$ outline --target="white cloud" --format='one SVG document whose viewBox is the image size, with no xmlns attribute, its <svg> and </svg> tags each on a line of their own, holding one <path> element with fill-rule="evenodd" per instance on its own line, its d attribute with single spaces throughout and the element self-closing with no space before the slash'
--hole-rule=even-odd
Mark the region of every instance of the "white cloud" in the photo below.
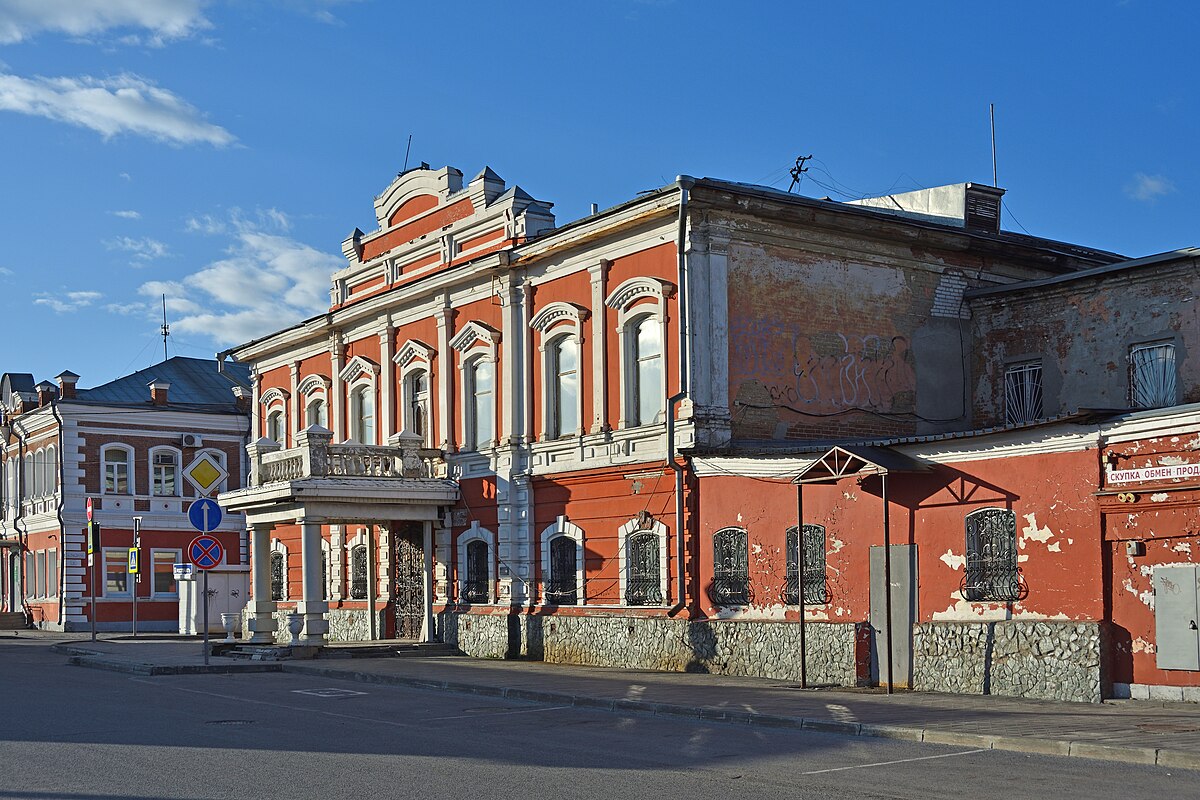
<svg viewBox="0 0 1200 800">
<path fill-rule="evenodd" d="M 92 305 L 97 300 L 103 297 L 102 293 L 93 291 L 70 291 L 58 296 L 47 293 L 39 293 L 35 295 L 34 304 L 48 306 L 57 313 L 73 312 Z"/>
<path fill-rule="evenodd" d="M 226 256 L 177 281 L 150 281 L 141 285 L 138 294 L 153 299 L 144 305 L 148 313 L 160 313 L 159 298 L 166 294 L 168 311 L 173 313 L 172 330 L 180 333 L 205 335 L 222 347 L 249 341 L 327 310 L 329 276 L 345 264 L 340 256 L 318 250 L 282 234 L 289 224 L 286 215 L 274 208 L 249 216 L 234 208 L 226 219 L 205 215 L 189 219 L 189 229 L 232 236 Z"/>
<path fill-rule="evenodd" d="M 1124 189 L 1126 194 L 1133 199 L 1144 202 L 1151 202 L 1163 196 L 1175 192 L 1176 188 L 1171 180 L 1161 175 L 1149 175 L 1138 171 Z"/>
<path fill-rule="evenodd" d="M 342 21 L 334 15 L 330 9 L 337 6 L 360 2 L 360 0 L 275 0 L 276 5 L 310 17 L 322 23 L 334 25 L 343 25 Z"/>
<path fill-rule="evenodd" d="M 59 33 L 75 37 L 88 37 L 114 29 L 139 29 L 147 31 L 148 36 L 128 35 L 120 39 L 127 43 L 161 46 L 167 41 L 189 37 L 197 31 L 210 28 L 211 24 L 201 13 L 207 0 L 0 0 L 0 44 L 16 43 L 45 32 Z"/>
<path fill-rule="evenodd" d="M 169 248 L 165 243 L 149 238 L 134 239 L 129 237 L 119 237 L 104 243 L 109 250 L 117 250 L 132 253 L 135 260 L 141 263 L 134 266 L 142 266 L 151 261 L 165 257 L 170 254 Z"/>
<path fill-rule="evenodd" d="M 115 216 L 126 219 L 137 220 L 141 218 L 140 212 L 133 210 L 118 210 L 118 211 L 109 212 Z"/>
<path fill-rule="evenodd" d="M 0 276 L 10 277 L 15 274 L 12 270 L 6 267 L 0 267 Z"/>
<path fill-rule="evenodd" d="M 233 144 L 237 138 L 223 128 L 204 121 L 199 111 L 178 96 L 137 75 L 126 74 L 104 79 L 87 76 L 50 78 L 40 77 L 27 78 L 0 72 L 0 109 L 41 117 L 94 130 L 106 139 L 121 134 L 131 134 L 177 145 L 203 143 L 221 147 Z"/>
</svg>

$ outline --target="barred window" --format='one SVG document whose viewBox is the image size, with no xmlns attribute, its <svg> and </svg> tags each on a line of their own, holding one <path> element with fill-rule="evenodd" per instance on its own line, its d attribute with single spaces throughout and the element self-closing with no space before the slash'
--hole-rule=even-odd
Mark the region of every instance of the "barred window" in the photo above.
<svg viewBox="0 0 1200 800">
<path fill-rule="evenodd" d="M 640 531 L 629 536 L 626 541 L 628 570 L 626 585 L 626 604 L 635 606 L 652 605 L 660 605 L 664 602 L 661 586 L 660 548 L 660 536 L 652 531 Z"/>
<path fill-rule="evenodd" d="M 1025 593 L 1018 565 L 1016 539 L 1016 514 L 1010 510 L 995 508 L 983 508 L 970 513 L 966 518 L 966 561 L 962 592 L 964 598 L 973 601 L 1011 601 L 1023 599 Z"/>
<path fill-rule="evenodd" d="M 826 573 L 826 531 L 823 525 L 805 524 L 803 528 L 803 587 L 805 604 L 823 604 L 828 602 L 828 595 Z M 797 533 L 797 528 L 793 526 L 787 530 L 786 549 L 786 583 L 785 602 L 789 605 L 800 605 L 800 590 L 801 538 Z"/>
<path fill-rule="evenodd" d="M 1042 376 L 1042 367 L 1039 361 L 1012 365 L 1006 369 L 1004 376 L 1005 408 L 1005 425 L 1014 425 L 1032 422 L 1043 417 Z"/>
<path fill-rule="evenodd" d="M 1177 377 L 1174 343 L 1155 343 L 1132 347 L 1130 351 L 1130 379 L 1131 405 L 1136 408 L 1154 408 L 1174 405 L 1177 401 Z"/>
<path fill-rule="evenodd" d="M 368 592 L 368 552 L 366 544 L 361 544 L 352 548 L 351 552 L 350 563 L 351 580 L 350 595 L 352 599 L 366 599 Z"/>
<path fill-rule="evenodd" d="M 714 569 L 712 599 L 718 605 L 727 606 L 749 604 L 748 543 L 747 531 L 737 528 L 726 528 L 714 533 Z"/>
<path fill-rule="evenodd" d="M 489 548 L 487 542 L 479 539 L 468 543 L 466 547 L 465 578 L 463 584 L 463 600 L 468 603 L 485 603 L 489 602 L 488 579 L 489 571 L 488 567 L 489 555 Z"/>
<path fill-rule="evenodd" d="M 545 594 L 548 602 L 557 605 L 578 605 L 577 564 L 577 554 L 578 544 L 570 536 L 560 535 L 551 539 L 549 548 L 550 568 Z"/>
<path fill-rule="evenodd" d="M 277 601 L 285 599 L 285 582 L 284 555 L 280 552 L 273 552 L 271 555 L 271 599 Z"/>
</svg>

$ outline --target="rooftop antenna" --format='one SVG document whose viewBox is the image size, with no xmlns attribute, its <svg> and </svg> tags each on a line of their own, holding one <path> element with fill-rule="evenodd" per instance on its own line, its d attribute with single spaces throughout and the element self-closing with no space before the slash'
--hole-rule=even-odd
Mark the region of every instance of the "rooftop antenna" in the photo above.
<svg viewBox="0 0 1200 800">
<path fill-rule="evenodd" d="M 163 321 L 160 327 L 160 332 L 163 339 L 164 355 L 164 361 L 168 360 L 167 349 L 167 342 L 170 331 L 169 325 L 167 321 L 165 299 L 165 294 L 163 294 L 162 299 Z"/>
<path fill-rule="evenodd" d="M 997 176 L 996 145 L 995 138 L 995 124 L 994 103 L 990 103 L 991 139 L 993 174 L 993 187 L 998 187 Z"/>
<path fill-rule="evenodd" d="M 407 144 L 404 165 L 402 173 L 407 171 L 407 166 L 410 152 L 411 148 L 412 134 L 410 133 Z"/>
<path fill-rule="evenodd" d="M 794 167 L 788 170 L 793 180 L 788 192 L 790 193 L 797 188 L 802 180 L 803 174 L 807 172 L 808 168 L 803 165 L 814 156 L 810 155 L 812 154 L 805 156 L 797 157 Z"/>
</svg>

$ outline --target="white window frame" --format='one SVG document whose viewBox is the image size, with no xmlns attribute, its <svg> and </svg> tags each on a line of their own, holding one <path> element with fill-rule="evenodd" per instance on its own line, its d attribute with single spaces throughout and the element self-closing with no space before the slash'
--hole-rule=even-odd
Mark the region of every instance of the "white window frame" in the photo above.
<svg viewBox="0 0 1200 800">
<path fill-rule="evenodd" d="M 470 451 L 480 451 L 492 448 L 496 445 L 498 438 L 496 419 L 498 410 L 497 397 L 499 386 L 496 364 L 485 352 L 478 352 L 464 360 L 462 385 L 463 399 L 463 426 L 462 437 L 463 449 Z M 479 432 L 479 397 L 476 387 L 476 372 L 484 364 L 490 368 L 492 376 L 492 387 L 490 391 L 491 419 L 491 436 L 487 439 L 481 439 Z"/>
<path fill-rule="evenodd" d="M 344 387 L 350 439 L 361 444 L 370 446 L 379 445 L 378 438 L 380 434 L 381 404 L 379 385 L 380 365 L 373 361 L 362 356 L 355 356 L 348 361 L 339 374 Z M 359 430 L 359 421 L 355 406 L 355 392 L 367 386 L 366 391 L 370 394 L 372 401 L 372 424 L 371 441 L 361 441 L 363 431 Z"/>
<path fill-rule="evenodd" d="M 376 574 L 372 575 L 372 562 L 379 562 L 378 553 L 378 542 L 374 542 L 376 552 L 373 558 L 371 551 L 372 540 L 368 538 L 366 528 L 360 526 L 355 535 L 347 538 L 344 546 L 345 558 L 345 591 L 343 595 L 344 600 L 356 602 L 370 603 L 372 582 L 376 582 L 375 591 L 376 601 L 380 600 L 378 589 L 378 563 L 376 563 Z M 365 549 L 367 560 L 367 577 L 366 596 L 361 598 L 354 597 L 353 592 L 354 575 L 353 570 L 353 552 L 360 546 Z"/>
<path fill-rule="evenodd" d="M 101 495 L 123 496 L 133 496 L 137 495 L 136 486 L 136 472 L 134 468 L 134 448 L 128 445 L 116 442 L 111 442 L 101 445 L 100 452 L 101 456 L 100 491 Z M 121 462 L 109 462 L 107 455 L 110 450 L 121 450 L 127 455 L 124 463 L 126 467 L 128 492 L 123 493 L 115 491 L 107 491 L 107 476 L 110 463 L 114 466 Z"/>
<path fill-rule="evenodd" d="M 496 605 L 496 564 L 497 552 L 495 546 L 495 536 L 493 532 L 480 526 L 477 520 L 473 520 L 470 527 L 458 536 L 457 547 L 457 573 L 456 578 L 458 602 L 463 602 L 467 572 L 467 547 L 471 542 L 482 541 L 486 543 L 488 550 L 487 605 Z"/>
<path fill-rule="evenodd" d="M 57 598 L 61 592 L 59 571 L 60 567 L 59 560 L 59 554 L 57 548 L 50 548 L 45 551 L 47 559 L 46 576 L 47 585 L 45 589 L 47 598 Z M 51 591 L 51 584 L 53 588 Z"/>
<path fill-rule="evenodd" d="M 153 447 L 149 451 L 148 465 L 149 469 L 148 486 L 152 497 L 182 497 L 182 483 L 183 479 L 182 472 L 183 465 L 182 460 L 182 452 L 176 447 L 162 445 Z M 174 475 L 174 494 L 157 494 L 157 472 L 158 468 L 155 463 L 155 456 L 159 453 L 171 453 L 175 458 Z"/>
<path fill-rule="evenodd" d="M 171 548 L 150 548 L 149 566 L 151 599 L 179 599 L 179 584 L 177 579 L 171 579 L 175 587 L 175 592 L 159 592 L 156 586 L 155 559 L 158 554 L 171 554 L 172 559 L 171 564 L 182 563 L 182 550 Z"/>
<path fill-rule="evenodd" d="M 541 425 L 540 436 L 543 440 L 582 435 L 584 430 L 583 407 L 584 386 L 583 371 L 584 349 L 583 325 L 590 313 L 584 308 L 565 302 L 556 302 L 547 305 L 532 318 L 529 325 L 537 334 L 542 377 L 541 386 Z M 569 431 L 562 431 L 557 418 L 557 383 L 558 375 L 556 357 L 557 343 L 566 337 L 572 337 L 576 346 L 577 358 L 576 429 Z"/>
<path fill-rule="evenodd" d="M 282 580 L 281 595 L 279 599 L 274 598 L 271 587 L 272 580 L 271 579 L 272 572 L 270 562 L 268 565 L 268 593 L 272 595 L 266 599 L 278 602 L 284 602 L 289 600 L 289 582 L 288 578 L 289 558 L 289 551 L 285 544 L 280 540 L 276 538 L 271 540 L 270 554 L 269 558 L 273 559 L 274 554 L 279 553 L 282 557 Z"/>
<path fill-rule="evenodd" d="M 122 548 L 104 547 L 101 552 L 101 576 L 102 596 L 107 599 L 131 599 L 134 582 L 128 571 L 128 548 Z M 122 592 L 110 592 L 108 586 L 108 553 L 117 554 L 116 562 L 123 564 L 126 577 L 126 590 Z"/>
<path fill-rule="evenodd" d="M 289 444 L 288 439 L 288 401 L 290 393 L 275 386 L 266 392 L 260 397 L 260 405 L 262 409 L 263 429 L 263 436 L 277 442 L 281 448 L 287 448 Z M 271 419 L 277 412 L 280 416 L 279 431 L 280 435 L 278 439 L 271 437 Z"/>
<path fill-rule="evenodd" d="M 426 376 L 428 394 L 425 410 L 425 430 L 422 437 L 426 447 L 432 447 L 433 437 L 433 402 L 435 382 L 434 361 L 437 352 L 428 345 L 418 340 L 408 339 L 400 348 L 392 360 L 399 370 L 399 376 L 401 411 L 401 427 L 403 431 L 411 433 L 414 427 L 411 399 L 411 388 L 410 383 L 415 373 L 424 372 Z"/>
<path fill-rule="evenodd" d="M 297 391 L 301 399 L 302 410 L 300 414 L 301 419 L 297 421 L 298 429 L 302 430 L 314 424 L 309 418 L 309 410 L 312 404 L 318 401 L 323 404 L 325 423 L 315 423 L 330 430 L 330 414 L 331 406 L 329 401 L 330 389 L 332 382 L 330 378 L 319 374 L 311 374 L 302 379 L 297 386 Z"/>
<path fill-rule="evenodd" d="M 667 605 L 669 597 L 668 592 L 669 582 L 668 578 L 669 530 L 665 524 L 647 515 L 646 517 L 635 517 L 629 520 L 618 529 L 619 567 L 619 600 L 622 605 L 626 605 L 626 592 L 630 570 L 632 566 L 628 550 L 629 539 L 636 533 L 650 532 L 656 535 L 659 545 L 660 593 L 663 599 L 662 605 Z M 656 605 L 634 607 L 661 607 Z"/>
<path fill-rule="evenodd" d="M 497 419 L 499 408 L 498 399 L 501 387 L 498 359 L 498 348 L 501 338 L 500 332 L 480 322 L 470 320 L 450 341 L 450 347 L 459 354 L 457 367 L 460 373 L 458 382 L 461 413 L 461 437 L 462 449 L 478 451 L 494 447 L 501 436 Z M 493 376 L 492 405 L 493 418 L 492 423 L 493 439 L 468 445 L 476 430 L 471 411 L 474 405 L 474 388 L 469 377 L 474 364 L 482 358 L 491 363 Z"/>
<path fill-rule="evenodd" d="M 57 493 L 58 487 L 58 475 L 57 448 L 52 444 L 46 446 L 44 450 L 44 464 L 43 491 L 44 495 L 53 496 Z"/>
<path fill-rule="evenodd" d="M 578 599 L 577 606 L 587 605 L 587 596 L 585 578 L 585 533 L 582 528 L 568 520 L 566 516 L 559 515 L 555 522 L 542 531 L 540 543 L 541 549 L 541 579 L 540 586 L 543 603 L 545 602 L 545 587 L 549 580 L 551 561 L 551 540 L 563 535 L 576 543 L 576 588 Z"/>
<path fill-rule="evenodd" d="M 37 498 L 44 496 L 45 492 L 44 480 L 45 466 L 45 454 L 44 449 L 38 448 L 32 455 L 32 497 Z"/>
<path fill-rule="evenodd" d="M 620 362 L 619 376 L 621 405 L 618 426 L 622 429 L 644 425 L 658 424 L 657 420 L 633 426 L 632 413 L 637 406 L 636 365 L 633 361 L 635 343 L 629 333 L 632 327 L 641 321 L 642 316 L 650 316 L 660 324 L 662 371 L 662 405 L 664 417 L 669 411 L 667 404 L 668 362 L 667 299 L 674 294 L 675 288 L 672 283 L 651 277 L 636 277 L 625 281 L 610 293 L 604 304 L 618 312 L 618 324 L 616 329 Z"/>
</svg>

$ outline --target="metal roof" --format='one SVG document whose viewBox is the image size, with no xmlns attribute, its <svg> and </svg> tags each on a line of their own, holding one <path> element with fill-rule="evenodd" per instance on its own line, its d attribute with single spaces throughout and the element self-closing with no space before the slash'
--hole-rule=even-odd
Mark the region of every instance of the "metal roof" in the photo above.
<svg viewBox="0 0 1200 800">
<path fill-rule="evenodd" d="M 1200 248 L 1189 247 L 1144 257 L 1086 269 L 1062 275 L 995 286 L 972 289 L 965 292 L 965 296 L 970 299 L 1021 291 L 1091 278 L 1098 278 L 1109 274 L 1193 258 L 1200 258 Z"/>
<path fill-rule="evenodd" d="M 887 474 L 895 472 L 929 472 L 932 466 L 886 447 L 852 444 L 832 447 L 800 472 L 792 483 L 832 483 L 842 478 L 856 475 Z"/>
<path fill-rule="evenodd" d="M 219 407 L 223 410 L 235 410 L 235 400 L 232 390 L 235 386 L 250 389 L 249 369 L 247 365 L 226 361 L 218 372 L 218 361 L 177 356 L 165 361 L 93 388 L 77 390 L 76 402 L 143 406 L 151 403 L 149 384 L 154 381 L 170 383 L 167 408 L 194 407 Z"/>
</svg>

